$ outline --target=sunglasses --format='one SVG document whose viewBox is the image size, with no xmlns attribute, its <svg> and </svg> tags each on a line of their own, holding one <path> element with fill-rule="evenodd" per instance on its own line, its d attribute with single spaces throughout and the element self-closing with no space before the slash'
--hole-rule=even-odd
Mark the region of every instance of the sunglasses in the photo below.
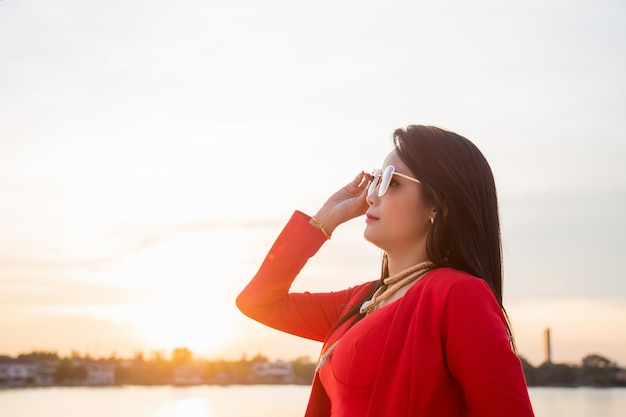
<svg viewBox="0 0 626 417">
<path fill-rule="evenodd" d="M 396 175 L 403 178 L 407 179 L 416 183 L 422 183 L 416 179 L 395 171 L 395 166 L 389 165 L 382 171 L 378 169 L 374 170 L 372 174 L 372 178 L 368 188 L 368 195 L 371 195 L 375 193 L 376 189 L 378 189 L 377 197 L 382 197 L 388 189 L 392 179 L 393 175 Z"/>
</svg>

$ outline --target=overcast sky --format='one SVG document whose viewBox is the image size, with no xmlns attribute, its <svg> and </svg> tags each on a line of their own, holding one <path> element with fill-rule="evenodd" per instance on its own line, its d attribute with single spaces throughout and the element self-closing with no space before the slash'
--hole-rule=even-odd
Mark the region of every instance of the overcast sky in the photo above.
<svg viewBox="0 0 626 417">
<path fill-rule="evenodd" d="M 313 214 L 326 198 L 360 171 L 378 167 L 390 149 L 393 129 L 411 124 L 432 124 L 452 130 L 474 141 L 492 164 L 499 190 L 505 262 L 505 301 L 517 336 L 520 353 L 536 364 L 543 362 L 542 329 L 551 327 L 556 362 L 578 362 L 585 354 L 598 353 L 626 365 L 626 277 L 622 266 L 626 244 L 626 4 L 621 1 L 325 1 L 310 3 L 287 1 L 178 1 L 5 0 L 0 2 L 0 330 L 0 355 L 35 350 L 79 351 L 102 355 L 188 346 L 199 355 L 237 356 L 261 352 L 271 357 L 315 356 L 321 346 L 268 330 L 240 315 L 233 299 L 255 272 L 277 234 L 295 208 Z M 379 251 L 362 240 L 363 220 L 357 219 L 339 229 L 297 280 L 294 289 L 333 290 L 377 278 Z"/>
</svg>

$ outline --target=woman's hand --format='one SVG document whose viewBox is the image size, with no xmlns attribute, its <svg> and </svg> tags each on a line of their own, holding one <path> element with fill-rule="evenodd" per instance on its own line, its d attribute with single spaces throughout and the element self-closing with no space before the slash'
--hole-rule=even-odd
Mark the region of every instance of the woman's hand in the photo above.
<svg viewBox="0 0 626 417">
<path fill-rule="evenodd" d="M 339 225 L 351 219 L 362 215 L 367 211 L 368 207 L 366 200 L 367 189 L 371 176 L 363 172 L 361 172 L 348 184 L 336 192 L 328 199 L 314 217 L 324 226 L 324 229 L 330 234 Z"/>
</svg>

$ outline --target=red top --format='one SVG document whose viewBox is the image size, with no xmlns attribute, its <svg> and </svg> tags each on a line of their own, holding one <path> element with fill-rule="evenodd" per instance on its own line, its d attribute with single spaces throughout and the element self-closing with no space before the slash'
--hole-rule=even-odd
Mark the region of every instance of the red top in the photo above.
<svg viewBox="0 0 626 417">
<path fill-rule="evenodd" d="M 373 288 L 374 283 L 368 283 L 337 292 L 323 293 L 289 293 L 289 287 L 308 259 L 316 253 L 326 239 L 318 229 L 308 223 L 309 217 L 297 211 L 279 236 L 256 275 L 238 297 L 237 303 L 242 312 L 261 323 L 292 334 L 320 341 L 329 346 L 341 339 L 328 362 L 315 377 L 306 416 L 331 416 L 350 417 L 412 416 L 489 417 L 529 417 L 533 414 L 520 362 L 509 344 L 502 312 L 492 292 L 483 280 L 450 268 L 439 268 L 429 273 L 409 289 L 403 297 L 374 312 L 346 331 L 347 324 L 330 334 L 330 330 L 347 309 L 364 298 Z"/>
<path fill-rule="evenodd" d="M 388 338 L 390 329 L 389 324 L 392 320 L 396 310 L 400 304 L 395 301 L 388 305 L 384 306 L 373 312 L 356 324 L 343 334 L 345 325 L 336 332 L 340 337 L 336 347 L 319 373 L 321 382 L 327 394 L 331 400 L 331 416 L 365 416 L 376 380 L 376 376 L 379 366 L 384 365 L 384 359 L 379 348 L 380 342 Z"/>
</svg>

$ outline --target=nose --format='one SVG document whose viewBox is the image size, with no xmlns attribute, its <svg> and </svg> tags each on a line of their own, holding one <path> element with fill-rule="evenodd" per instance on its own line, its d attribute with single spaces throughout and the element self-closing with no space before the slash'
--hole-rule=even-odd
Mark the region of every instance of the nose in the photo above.
<svg viewBox="0 0 626 417">
<path fill-rule="evenodd" d="M 366 196 L 366 202 L 369 206 L 373 206 L 375 204 L 374 199 L 378 198 L 377 193 L 377 189 L 372 192 L 373 193 L 368 193 Z"/>
</svg>

